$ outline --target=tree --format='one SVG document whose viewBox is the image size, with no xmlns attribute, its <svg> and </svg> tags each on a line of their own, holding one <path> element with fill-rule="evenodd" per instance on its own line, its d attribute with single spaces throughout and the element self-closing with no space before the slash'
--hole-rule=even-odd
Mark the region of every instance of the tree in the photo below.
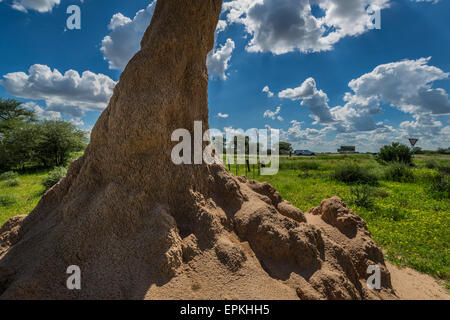
<svg viewBox="0 0 450 320">
<path fill-rule="evenodd" d="M 65 121 L 45 121 L 41 122 L 28 122 L 12 128 L 4 133 L 0 139 L 0 170 L 10 170 L 20 167 L 42 165 L 46 167 L 66 165 L 72 152 L 76 152 L 81 151 L 85 148 L 87 140 L 85 132 L 78 129 L 70 123 Z"/>
<path fill-rule="evenodd" d="M 77 129 L 74 125 L 66 121 L 44 121 L 37 124 L 39 135 L 36 147 L 36 157 L 41 161 L 44 166 L 62 166 L 66 165 L 71 153 L 81 151 L 85 148 L 87 140 L 86 133 L 82 130 Z"/>
<path fill-rule="evenodd" d="M 23 167 L 28 164 L 31 164 L 37 160 L 36 155 L 36 146 L 39 133 L 35 124 L 29 123 L 25 123 L 23 124 L 12 128 L 6 131 L 5 132 L 0 140 L 0 170 L 5 170 L 17 167 Z"/>
<path fill-rule="evenodd" d="M 22 103 L 13 99 L 4 99 L 0 98 L 0 134 L 4 134 L 8 131 L 26 122 L 33 121 L 35 120 L 34 112 L 20 107 Z"/>
<path fill-rule="evenodd" d="M 391 146 L 387 145 L 381 148 L 379 152 L 376 157 L 377 161 L 382 163 L 389 162 L 401 162 L 407 164 L 412 164 L 413 151 L 406 145 L 394 142 Z"/>
<path fill-rule="evenodd" d="M 286 142 L 279 142 L 278 149 L 280 154 L 288 154 L 293 151 L 292 145 L 290 143 Z"/>
<path fill-rule="evenodd" d="M 439 148 L 437 151 L 438 154 L 448 154 L 446 155 L 450 154 L 450 148 L 445 149 L 443 148 Z"/>
</svg>

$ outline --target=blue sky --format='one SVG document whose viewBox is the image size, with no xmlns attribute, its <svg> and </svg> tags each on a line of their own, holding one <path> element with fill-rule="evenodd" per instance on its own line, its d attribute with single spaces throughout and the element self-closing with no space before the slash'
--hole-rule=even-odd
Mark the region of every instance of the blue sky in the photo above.
<svg viewBox="0 0 450 320">
<path fill-rule="evenodd" d="M 211 127 L 242 129 L 273 127 L 281 130 L 282 139 L 293 143 L 295 148 L 317 151 L 334 151 L 341 145 L 356 145 L 359 151 L 377 151 L 380 146 L 395 141 L 407 142 L 408 137 L 420 138 L 418 145 L 424 148 L 450 147 L 450 79 L 450 5 L 448 1 L 382 0 L 239 0 L 226 2 L 216 34 L 216 46 L 208 58 L 210 77 L 209 94 Z M 66 119 L 89 131 L 106 105 L 123 68 L 134 52 L 139 49 L 139 41 L 152 16 L 155 2 L 149 0 L 121 1 L 117 0 L 1 0 L 0 5 L 0 96 L 15 98 L 24 102 L 43 119 Z M 81 30 L 66 30 L 67 7 L 74 4 L 81 8 Z M 369 6 L 381 11 L 381 29 L 368 29 Z"/>
</svg>

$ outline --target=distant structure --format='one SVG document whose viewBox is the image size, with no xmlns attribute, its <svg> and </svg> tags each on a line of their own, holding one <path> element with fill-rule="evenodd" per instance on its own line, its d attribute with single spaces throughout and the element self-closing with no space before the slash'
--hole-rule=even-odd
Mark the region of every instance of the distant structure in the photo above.
<svg viewBox="0 0 450 320">
<path fill-rule="evenodd" d="M 341 146 L 339 150 L 338 148 L 338 152 L 342 154 L 352 154 L 356 153 L 356 146 Z"/>
<path fill-rule="evenodd" d="M 295 150 L 294 153 L 295 155 L 300 156 L 314 156 L 317 155 L 313 152 L 308 150 Z"/>
</svg>

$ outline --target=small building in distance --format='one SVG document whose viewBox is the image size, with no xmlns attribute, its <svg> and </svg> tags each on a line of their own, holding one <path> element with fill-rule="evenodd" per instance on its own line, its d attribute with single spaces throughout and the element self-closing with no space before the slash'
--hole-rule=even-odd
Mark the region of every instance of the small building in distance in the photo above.
<svg viewBox="0 0 450 320">
<path fill-rule="evenodd" d="M 356 146 L 341 146 L 339 150 L 338 148 L 338 152 L 342 154 L 352 154 L 356 153 Z"/>
</svg>

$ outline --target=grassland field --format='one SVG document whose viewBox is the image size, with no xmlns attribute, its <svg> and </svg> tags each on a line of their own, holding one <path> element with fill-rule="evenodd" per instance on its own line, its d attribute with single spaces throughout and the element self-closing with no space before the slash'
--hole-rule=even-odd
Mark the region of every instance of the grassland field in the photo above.
<svg viewBox="0 0 450 320">
<path fill-rule="evenodd" d="M 251 179 L 270 182 L 280 193 L 283 197 L 304 211 L 319 205 L 323 199 L 339 195 L 349 206 L 365 220 L 374 239 L 384 250 L 386 258 L 395 264 L 407 266 L 442 279 L 446 287 L 450 289 L 450 198 L 434 197 L 429 190 L 429 178 L 437 174 L 437 169 L 430 169 L 428 163 L 433 162 L 443 166 L 450 166 L 450 155 L 418 155 L 414 156 L 413 181 L 397 182 L 385 179 L 383 173 L 387 168 L 378 163 L 371 154 L 342 155 L 330 154 L 320 154 L 314 157 L 280 156 L 280 171 L 274 176 L 258 176 L 258 170 L 251 166 L 251 172 L 246 172 L 245 165 L 230 165 L 232 174 L 245 175 Z M 24 173 L 19 175 L 20 184 L 16 186 L 8 186 L 0 180 L 0 226 L 12 216 L 29 213 L 37 204 L 45 190 L 41 183 L 51 170 L 42 170 L 31 173 Z M 355 163 L 379 177 L 379 183 L 370 189 L 373 205 L 369 207 L 362 207 L 355 204 L 352 186 L 333 179 L 333 173 L 336 168 L 345 163 Z"/>
</svg>

